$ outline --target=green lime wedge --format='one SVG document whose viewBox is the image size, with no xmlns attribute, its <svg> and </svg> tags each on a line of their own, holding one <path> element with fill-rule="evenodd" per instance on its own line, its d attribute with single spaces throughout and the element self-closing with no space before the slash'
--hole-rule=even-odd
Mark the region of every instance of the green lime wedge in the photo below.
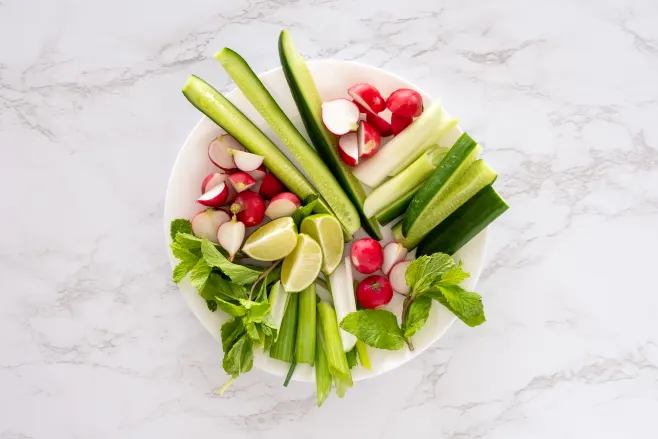
<svg viewBox="0 0 658 439">
<path fill-rule="evenodd" d="M 291 217 L 283 217 L 272 221 L 264 225 L 255 231 L 246 241 L 242 249 L 245 254 L 254 259 L 262 261 L 275 261 L 284 258 L 294 250 L 297 243 L 297 233 L 295 223 Z"/>
<path fill-rule="evenodd" d="M 306 288 L 315 281 L 322 267 L 322 251 L 319 244 L 306 234 L 299 234 L 295 248 L 283 261 L 281 275 L 281 281 L 286 292 L 298 292 Z"/>
<path fill-rule="evenodd" d="M 327 214 L 316 214 L 306 218 L 301 222 L 300 232 L 308 235 L 316 241 L 320 245 L 323 255 L 323 264 L 322 269 L 323 273 L 328 275 L 332 273 L 342 261 L 344 246 L 341 224 L 335 217 Z"/>
</svg>

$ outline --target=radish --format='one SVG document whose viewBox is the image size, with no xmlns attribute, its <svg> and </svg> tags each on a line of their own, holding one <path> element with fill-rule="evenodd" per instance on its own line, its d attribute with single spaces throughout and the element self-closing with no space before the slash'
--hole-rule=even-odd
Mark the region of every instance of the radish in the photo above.
<svg viewBox="0 0 658 439">
<path fill-rule="evenodd" d="M 360 114 L 359 109 L 353 101 L 341 98 L 322 103 L 322 119 L 326 128 L 335 135 L 340 136 L 357 129 Z"/>
<path fill-rule="evenodd" d="M 393 135 L 397 135 L 409 126 L 413 122 L 413 118 L 409 118 L 397 115 L 398 114 L 391 114 L 391 128 Z"/>
<path fill-rule="evenodd" d="M 300 199 L 294 194 L 290 192 L 285 192 L 277 195 L 272 198 L 265 212 L 266 216 L 273 220 L 282 217 L 291 216 L 296 209 L 301 205 Z"/>
<path fill-rule="evenodd" d="M 400 261 L 393 266 L 389 274 L 389 278 L 391 285 L 396 292 L 403 294 L 409 294 L 410 289 L 405 276 L 407 268 L 411 261 Z"/>
<path fill-rule="evenodd" d="M 240 171 L 232 174 L 227 177 L 229 181 L 237 193 L 240 193 L 249 189 L 254 186 L 256 182 L 253 177 L 245 172 Z"/>
<path fill-rule="evenodd" d="M 359 158 L 366 158 L 370 157 L 376 153 L 380 146 L 381 137 L 380 134 L 375 127 L 366 121 L 360 121 L 357 134 Z"/>
<path fill-rule="evenodd" d="M 265 203 L 262 197 L 254 192 L 246 191 L 238 194 L 231 206 L 231 212 L 237 215 L 237 219 L 242 222 L 245 226 L 250 227 L 260 224 L 264 217 L 265 211 Z"/>
<path fill-rule="evenodd" d="M 223 210 L 217 210 L 210 208 L 198 213 L 192 218 L 191 223 L 192 231 L 195 236 L 202 238 L 207 238 L 210 242 L 218 243 L 217 235 L 217 231 L 220 226 L 231 219 L 230 215 Z"/>
<path fill-rule="evenodd" d="M 252 178 L 258 182 L 262 181 L 265 176 L 267 172 L 267 170 L 264 165 L 261 164 L 256 170 L 251 171 L 247 172 Z"/>
<path fill-rule="evenodd" d="M 205 206 L 210 207 L 220 207 L 227 201 L 229 193 L 226 183 L 221 183 L 202 194 L 197 200 L 197 202 Z"/>
<path fill-rule="evenodd" d="M 244 150 L 241 144 L 236 141 L 233 137 L 227 134 L 219 136 L 210 143 L 208 147 L 208 156 L 211 162 L 220 168 L 227 171 L 235 169 L 236 167 L 234 160 L 233 155 L 229 153 L 229 150 Z"/>
<path fill-rule="evenodd" d="M 230 207 L 234 217 L 229 221 L 221 224 L 217 230 L 217 241 L 229 254 L 229 260 L 233 262 L 235 255 L 239 250 L 242 245 L 245 235 L 245 224 L 236 220 L 236 212 L 238 209 L 234 209 L 235 204 Z"/>
<path fill-rule="evenodd" d="M 264 157 L 262 156 L 250 153 L 243 150 L 228 150 L 233 156 L 234 162 L 237 168 L 241 171 L 247 172 L 254 171 L 260 167 L 263 163 Z"/>
<path fill-rule="evenodd" d="M 388 304 L 391 300 L 393 296 L 393 289 L 388 279 L 380 275 L 374 275 L 368 277 L 359 283 L 356 293 L 359 304 L 366 309 L 374 309 Z"/>
<path fill-rule="evenodd" d="M 408 251 L 407 248 L 400 243 L 396 242 L 391 242 L 383 248 L 383 253 L 384 257 L 382 266 L 381 270 L 385 275 L 389 275 L 392 268 L 395 264 L 403 260 L 406 256 Z"/>
<path fill-rule="evenodd" d="M 276 195 L 285 191 L 285 188 L 275 176 L 271 173 L 267 173 L 264 177 L 260 186 L 259 193 L 263 198 L 270 199 Z"/>
<path fill-rule="evenodd" d="M 382 137 L 387 137 L 392 135 L 392 129 L 391 124 L 381 117 L 375 114 L 369 113 L 366 116 L 366 121 L 376 127 Z"/>
<path fill-rule="evenodd" d="M 348 133 L 339 137 L 338 142 L 338 147 L 339 155 L 342 161 L 347 165 L 351 167 L 357 166 L 358 164 L 359 151 L 358 138 L 356 133 Z"/>
<path fill-rule="evenodd" d="M 386 108 L 386 102 L 378 90 L 372 85 L 365 83 L 359 83 L 349 88 L 348 93 L 359 107 L 365 110 L 363 113 L 371 113 L 378 114 Z"/>
<path fill-rule="evenodd" d="M 423 105 L 422 98 L 419 93 L 413 90 L 404 88 L 394 91 L 387 100 L 387 107 L 392 113 L 405 118 L 419 117 L 423 110 Z"/>
<path fill-rule="evenodd" d="M 205 177 L 202 183 L 201 190 L 201 194 L 205 193 L 209 189 L 219 184 L 226 181 L 227 174 L 223 172 L 218 172 L 212 173 Z"/>
<path fill-rule="evenodd" d="M 381 268 L 383 263 L 383 251 L 379 242 L 371 238 L 363 238 L 355 241 L 351 248 L 350 255 L 352 263 L 358 272 L 365 274 L 370 274 L 375 272 Z"/>
</svg>

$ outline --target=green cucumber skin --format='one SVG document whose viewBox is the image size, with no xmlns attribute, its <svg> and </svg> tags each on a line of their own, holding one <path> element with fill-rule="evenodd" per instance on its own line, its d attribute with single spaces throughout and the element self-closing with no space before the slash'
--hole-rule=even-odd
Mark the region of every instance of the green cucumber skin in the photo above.
<svg viewBox="0 0 658 439">
<path fill-rule="evenodd" d="M 329 169 L 288 118 L 280 107 L 245 60 L 238 54 L 230 49 L 225 48 L 215 56 L 245 96 L 282 140 L 301 167 L 305 170 L 311 181 L 349 234 L 356 232 L 361 226 L 358 212 Z"/>
<path fill-rule="evenodd" d="M 386 225 L 404 214 L 416 193 L 422 187 L 422 183 L 411 190 L 405 195 L 392 203 L 376 215 L 376 218 L 380 225 Z"/>
<path fill-rule="evenodd" d="M 509 206 L 494 189 L 490 184 L 482 189 L 441 223 L 422 240 L 417 249 L 417 256 L 439 252 L 451 255 L 455 253 L 507 210 Z"/>
<path fill-rule="evenodd" d="M 440 192 L 459 176 L 454 176 L 455 172 L 463 162 L 464 158 L 474 151 L 478 146 L 476 142 L 465 133 L 464 133 L 446 155 L 425 183 L 415 195 L 406 212 L 402 224 L 402 232 L 404 236 L 407 236 L 415 223 L 419 220 L 425 210 L 435 202 Z"/>
<path fill-rule="evenodd" d="M 383 236 L 378 223 L 374 218 L 367 218 L 363 211 L 366 194 L 361 184 L 339 157 L 336 136 L 328 132 L 321 121 L 314 114 L 311 101 L 316 99 L 308 94 L 318 94 L 316 86 L 305 62 L 297 50 L 288 32 L 284 29 L 279 36 L 278 47 L 280 60 L 284 74 L 305 127 L 316 151 L 325 162 L 357 210 L 361 221 L 361 225 L 370 236 L 378 240 L 382 240 Z M 318 95 L 316 104 L 323 104 Z M 294 67 L 296 57 L 298 66 Z"/>
</svg>

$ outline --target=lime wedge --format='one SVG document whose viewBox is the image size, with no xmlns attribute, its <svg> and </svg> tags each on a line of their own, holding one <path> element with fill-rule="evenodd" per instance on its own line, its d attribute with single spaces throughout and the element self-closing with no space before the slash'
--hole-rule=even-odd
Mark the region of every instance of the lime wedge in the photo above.
<svg viewBox="0 0 658 439">
<path fill-rule="evenodd" d="M 251 258 L 262 261 L 275 261 L 284 258 L 294 250 L 297 243 L 297 233 L 295 223 L 291 217 L 282 217 L 268 223 L 256 230 L 246 241 L 242 249 Z"/>
<path fill-rule="evenodd" d="M 324 274 L 330 275 L 342 261 L 344 246 L 341 224 L 335 217 L 327 214 L 316 214 L 306 218 L 301 222 L 300 232 L 308 235 L 316 241 L 320 245 L 323 255 L 323 263 L 322 270 Z"/>
<path fill-rule="evenodd" d="M 283 261 L 281 275 L 281 281 L 286 292 L 298 292 L 304 289 L 314 282 L 320 272 L 322 265 L 322 251 L 319 244 L 314 241 L 311 237 L 305 234 L 299 234 L 295 248 Z"/>
</svg>

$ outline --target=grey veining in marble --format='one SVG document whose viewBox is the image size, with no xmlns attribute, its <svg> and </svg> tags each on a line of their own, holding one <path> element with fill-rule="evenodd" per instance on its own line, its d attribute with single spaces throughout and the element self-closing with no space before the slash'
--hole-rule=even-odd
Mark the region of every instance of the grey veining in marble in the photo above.
<svg viewBox="0 0 658 439">
<path fill-rule="evenodd" d="M 658 217 L 658 4 L 655 0 L 519 0 L 321 1 L 251 0 L 189 1 L 0 0 L 0 181 L 2 204 L 0 247 L 0 439 L 229 437 L 233 439 L 350 437 L 390 439 L 409 436 L 454 439 L 654 438 L 658 436 L 658 289 L 655 284 Z M 359 60 L 397 72 L 438 96 L 484 146 L 486 159 L 501 173 L 497 186 L 514 208 L 493 226 L 487 265 L 478 289 L 484 296 L 489 323 L 472 330 L 458 323 L 434 347 L 409 364 L 379 378 L 358 384 L 345 400 L 330 399 L 320 411 L 314 407 L 314 386 L 295 384 L 284 390 L 279 380 L 256 370 L 237 381 L 222 398 L 215 395 L 225 378 L 221 368 L 221 351 L 185 306 L 171 279 L 162 236 L 163 198 L 168 176 L 179 147 L 199 116 L 179 92 L 186 76 L 195 72 L 226 91 L 231 84 L 211 56 L 224 45 L 240 51 L 259 72 L 279 65 L 275 39 L 282 28 L 289 28 L 308 57 Z"/>
</svg>

